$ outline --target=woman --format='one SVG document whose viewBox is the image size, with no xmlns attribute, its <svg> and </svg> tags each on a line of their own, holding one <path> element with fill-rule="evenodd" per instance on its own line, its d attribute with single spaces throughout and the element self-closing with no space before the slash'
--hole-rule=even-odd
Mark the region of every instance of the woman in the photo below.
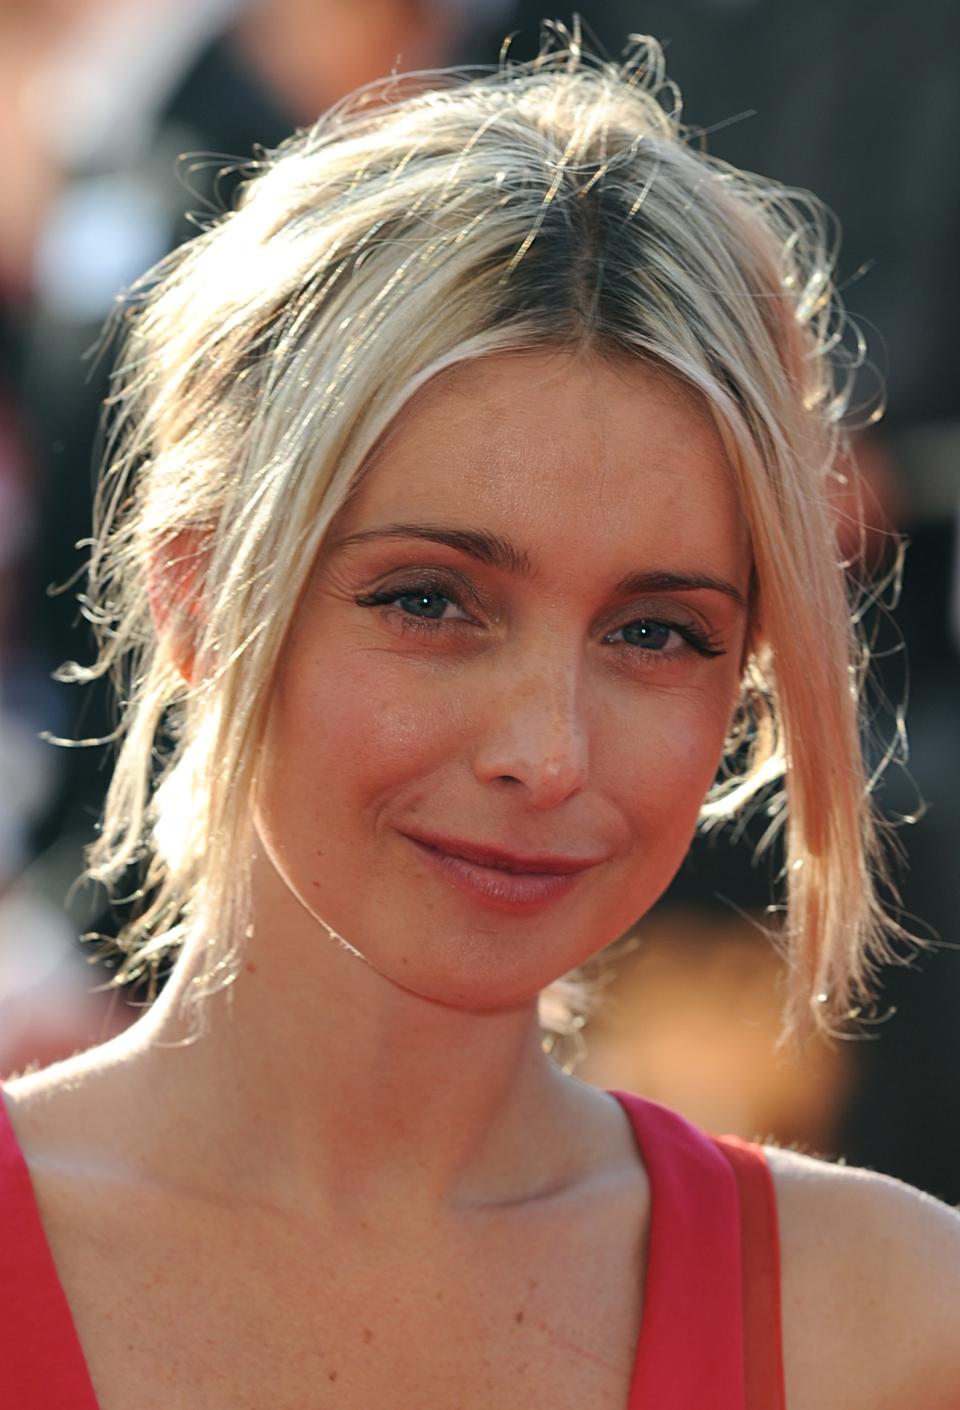
<svg viewBox="0 0 960 1410">
<path fill-rule="evenodd" d="M 149 906 L 127 934 L 129 974 L 179 955 L 163 994 L 126 1036 L 7 1086 L 7 1218 L 4 1371 L 19 1407 L 370 1407 L 783 1407 L 946 1407 L 959 1401 L 960 1219 L 944 1205 L 885 1177 L 707 1135 L 640 1097 L 593 1091 L 544 1054 L 537 1002 L 650 908 L 674 874 L 694 832 L 786 780 L 788 1032 L 830 1029 L 866 994 L 872 966 L 889 955 L 872 880 L 879 862 L 855 718 L 859 661 L 825 499 L 839 454 L 836 318 L 816 212 L 690 151 L 665 105 L 659 50 L 647 41 L 623 71 L 582 61 L 575 42 L 538 62 L 417 97 L 347 105 L 264 163 L 235 211 L 174 258 L 128 310 L 129 330 L 90 588 L 107 665 L 123 668 L 124 737 L 91 870 L 109 882 L 147 852 Z"/>
</svg>

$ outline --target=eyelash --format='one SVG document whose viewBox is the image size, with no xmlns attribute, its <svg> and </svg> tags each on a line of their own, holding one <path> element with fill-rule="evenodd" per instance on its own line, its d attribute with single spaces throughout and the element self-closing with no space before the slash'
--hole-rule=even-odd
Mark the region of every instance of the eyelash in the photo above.
<svg viewBox="0 0 960 1410">
<path fill-rule="evenodd" d="M 395 606 L 400 599 L 407 597 L 440 597 L 463 611 L 463 604 L 448 584 L 423 579 L 355 597 L 357 606 L 371 608 Z M 717 639 L 689 625 L 652 617 L 640 616 L 624 623 L 612 630 L 621 631 L 638 623 L 656 627 L 664 627 L 680 636 L 691 650 L 706 658 L 718 657 L 726 654 Z M 444 619 L 419 617 L 399 609 L 404 630 L 435 632 L 445 625 Z M 651 648 L 621 643 L 628 649 L 652 656 L 669 657 L 680 653 L 656 651 Z"/>
</svg>

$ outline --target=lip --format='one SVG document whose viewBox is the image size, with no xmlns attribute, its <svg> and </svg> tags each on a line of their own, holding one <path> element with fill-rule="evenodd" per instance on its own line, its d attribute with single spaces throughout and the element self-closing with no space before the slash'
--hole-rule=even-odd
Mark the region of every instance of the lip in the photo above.
<svg viewBox="0 0 960 1410">
<path fill-rule="evenodd" d="M 422 858 L 458 888 L 487 903 L 503 909 L 526 909 L 544 904 L 568 893 L 584 873 L 600 863 L 603 858 L 581 858 L 553 855 L 522 855 L 499 848 L 456 839 L 421 836 L 404 833 Z"/>
</svg>

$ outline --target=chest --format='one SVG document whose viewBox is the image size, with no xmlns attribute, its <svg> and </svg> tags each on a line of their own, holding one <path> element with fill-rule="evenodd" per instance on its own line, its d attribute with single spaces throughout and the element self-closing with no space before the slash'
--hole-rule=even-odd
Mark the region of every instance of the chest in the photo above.
<svg viewBox="0 0 960 1410">
<path fill-rule="evenodd" d="M 228 1242 L 222 1230 L 165 1229 L 162 1239 L 141 1231 L 121 1243 L 99 1239 L 61 1245 L 60 1272 L 102 1410 L 193 1410 L 200 1403 L 208 1410 L 368 1410 L 378 1405 L 397 1410 L 527 1410 L 531 1404 L 549 1404 L 553 1410 L 627 1410 L 642 1307 L 645 1257 L 643 1195 L 635 1190 L 602 1212 L 509 1219 L 459 1236 L 397 1240 L 304 1238 L 292 1229 L 257 1227 Z"/>
</svg>

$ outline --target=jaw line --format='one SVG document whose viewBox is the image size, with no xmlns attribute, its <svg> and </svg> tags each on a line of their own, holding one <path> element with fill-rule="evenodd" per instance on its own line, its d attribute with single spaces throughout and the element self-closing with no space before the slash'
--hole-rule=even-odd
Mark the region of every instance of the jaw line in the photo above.
<svg viewBox="0 0 960 1410">
<path fill-rule="evenodd" d="M 340 947 L 363 962 L 368 963 L 366 957 L 342 935 L 320 916 L 315 914 L 314 918 L 326 932 L 329 938 L 337 942 Z"/>
</svg>

